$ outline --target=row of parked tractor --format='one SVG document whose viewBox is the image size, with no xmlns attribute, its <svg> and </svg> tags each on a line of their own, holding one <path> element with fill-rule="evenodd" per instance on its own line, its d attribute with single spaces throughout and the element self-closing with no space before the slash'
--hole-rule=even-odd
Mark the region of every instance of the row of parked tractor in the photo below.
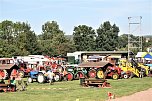
<svg viewBox="0 0 152 101">
<path fill-rule="evenodd" d="M 39 65 L 38 63 L 36 64 L 30 64 L 33 66 L 28 67 L 28 66 L 25 62 L 18 64 L 18 68 L 15 68 L 21 77 L 27 77 L 29 82 L 31 83 L 35 81 L 36 82 L 42 83 L 47 82 L 50 80 L 50 74 L 48 74 L 48 71 L 50 71 L 52 77 L 51 78 L 51 82 L 54 81 L 58 81 L 67 80 L 69 81 L 81 78 L 90 78 L 103 79 L 110 78 L 114 79 L 125 78 L 125 79 L 135 77 L 141 77 L 148 76 L 150 72 L 150 71 L 149 67 L 144 65 L 137 62 L 132 59 L 129 61 L 126 59 L 119 59 L 119 61 L 117 65 L 116 64 L 109 61 L 91 61 L 83 62 L 77 65 L 78 64 L 72 65 L 67 64 L 65 65 L 58 64 L 55 62 L 47 62 L 47 64 Z M 5 79 L 9 78 L 10 74 L 11 76 L 11 72 L 14 68 L 8 67 L 5 65 L 10 65 L 8 63 L 6 64 L 2 64 L 0 68 L 0 78 Z"/>
<path fill-rule="evenodd" d="M 142 64 L 137 62 L 132 59 L 129 61 L 126 60 L 128 59 L 120 59 L 117 65 L 114 63 L 102 61 L 94 62 L 85 62 L 80 64 L 79 67 L 82 67 L 86 69 L 87 70 L 87 74 L 86 72 L 88 78 L 95 78 L 100 79 L 111 78 L 115 80 L 120 78 L 124 78 L 126 79 L 134 77 L 138 77 L 143 78 L 141 77 L 148 76 L 150 74 L 150 70 L 149 66 L 146 66 Z"/>
<path fill-rule="evenodd" d="M 54 66 L 52 69 L 52 65 L 46 66 L 42 68 L 46 68 L 42 70 L 40 70 L 40 69 L 36 71 L 30 71 L 30 76 L 28 77 L 28 81 L 31 82 L 35 81 L 33 80 L 40 82 L 38 83 L 43 83 L 47 81 L 47 75 L 44 74 L 46 74 L 48 70 L 52 70 L 50 71 L 53 72 L 54 76 L 54 81 L 58 81 L 67 80 L 69 81 L 81 78 L 89 78 L 104 79 L 111 78 L 115 80 L 119 79 L 120 78 L 125 78 L 125 79 L 134 77 L 138 77 L 143 78 L 141 77 L 148 76 L 150 73 L 150 69 L 149 67 L 142 64 L 138 63 L 132 59 L 131 61 L 127 61 L 126 59 L 120 59 L 119 61 L 119 65 L 116 65 L 108 61 L 102 61 L 90 62 L 86 62 L 80 63 L 78 66 L 77 64 L 73 65 L 62 65 L 56 64 L 56 65 L 55 69 Z"/>
</svg>

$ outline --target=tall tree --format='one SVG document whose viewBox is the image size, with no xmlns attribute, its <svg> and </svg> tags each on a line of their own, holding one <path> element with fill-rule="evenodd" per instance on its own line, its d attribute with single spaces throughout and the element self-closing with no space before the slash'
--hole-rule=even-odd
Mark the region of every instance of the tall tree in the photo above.
<svg viewBox="0 0 152 101">
<path fill-rule="evenodd" d="M 59 29 L 59 26 L 56 21 L 50 21 L 52 22 L 48 21 L 43 25 L 42 26 L 42 37 L 44 40 L 51 39 L 58 34 L 62 33 L 64 32 Z"/>
<path fill-rule="evenodd" d="M 102 25 L 97 29 L 97 33 L 96 44 L 97 50 L 108 51 L 110 51 L 117 50 L 118 46 L 118 36 L 119 28 L 114 24 L 115 25 L 111 25 L 109 21 L 107 21 L 102 24 L 104 25 L 100 24 Z"/>
<path fill-rule="evenodd" d="M 51 21 L 46 22 L 43 26 L 42 24 L 42 35 L 39 35 L 39 38 L 42 39 L 40 43 L 41 43 L 41 47 L 43 47 L 42 52 L 43 54 L 52 55 L 66 55 L 68 48 L 66 47 L 72 47 L 71 42 L 70 44 L 70 40 L 67 39 L 64 34 L 65 34 L 61 29 L 60 31 L 59 26 L 56 21 Z M 64 51 L 65 50 L 67 51 Z"/>
<path fill-rule="evenodd" d="M 96 38 L 95 32 L 93 28 L 85 25 L 80 25 L 74 28 L 73 36 L 74 34 L 73 39 L 76 46 L 77 51 L 90 51 L 95 49 L 95 36 Z"/>
<path fill-rule="evenodd" d="M 9 45 L 10 43 L 11 45 L 13 38 L 13 33 L 12 35 L 13 31 L 12 33 L 13 29 L 13 22 L 11 21 L 6 20 L 1 23 L 0 24 L 0 38 L 7 41 Z"/>
<path fill-rule="evenodd" d="M 31 28 L 29 24 L 22 22 L 18 22 L 14 23 L 11 21 L 9 21 L 5 20 L 7 21 L 2 21 L 0 24 L 0 40 L 2 40 L 2 42 L 0 46 L 1 48 L 2 46 L 1 50 L 3 54 L 3 57 L 8 56 L 20 55 L 37 54 L 38 49 L 38 45 L 35 33 L 33 32 L 35 31 L 31 31 Z"/>
</svg>

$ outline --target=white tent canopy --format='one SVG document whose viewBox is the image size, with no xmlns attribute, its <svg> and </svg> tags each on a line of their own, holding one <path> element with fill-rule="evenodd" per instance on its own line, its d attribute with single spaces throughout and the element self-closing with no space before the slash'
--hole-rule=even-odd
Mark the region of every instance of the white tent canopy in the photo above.
<svg viewBox="0 0 152 101">
<path fill-rule="evenodd" d="M 136 56 L 134 57 L 139 58 L 143 58 L 145 54 L 146 56 L 147 52 L 138 52 Z"/>
</svg>

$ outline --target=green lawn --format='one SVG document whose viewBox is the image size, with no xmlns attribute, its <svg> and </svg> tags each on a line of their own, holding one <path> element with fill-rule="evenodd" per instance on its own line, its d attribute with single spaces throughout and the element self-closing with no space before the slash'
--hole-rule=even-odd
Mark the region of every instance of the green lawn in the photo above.
<svg viewBox="0 0 152 101">
<path fill-rule="evenodd" d="M 36 82 L 29 85 L 27 91 L 18 92 L 8 93 L 0 93 L 0 101 L 76 101 L 76 99 L 79 99 L 79 101 L 103 101 L 107 99 L 107 92 L 111 92 L 113 93 L 118 97 L 126 95 L 129 95 L 139 91 L 145 90 L 149 88 L 152 88 L 152 78 L 150 77 L 146 77 L 142 79 L 138 78 L 128 79 L 112 80 L 108 80 L 109 83 L 111 83 L 112 88 L 85 88 L 80 86 L 79 84 L 79 80 L 70 81 L 66 82 L 55 82 L 54 85 L 50 85 L 47 83 L 43 84 L 39 84 Z M 32 88 L 52 88 L 50 89 L 45 90 L 43 89 L 40 90 L 36 89 L 30 89 Z M 64 89 L 59 89 L 59 88 L 63 88 Z M 55 89 L 56 88 L 58 89 Z"/>
</svg>

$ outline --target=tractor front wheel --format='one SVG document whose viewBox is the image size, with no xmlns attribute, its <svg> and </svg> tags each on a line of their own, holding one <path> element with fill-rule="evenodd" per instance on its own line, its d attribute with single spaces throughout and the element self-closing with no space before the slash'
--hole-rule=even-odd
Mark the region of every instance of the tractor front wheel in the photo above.
<svg viewBox="0 0 152 101">
<path fill-rule="evenodd" d="M 123 76 L 124 79 L 128 79 L 129 77 L 129 75 L 125 74 Z"/>
<path fill-rule="evenodd" d="M 67 76 L 67 80 L 70 81 L 72 81 L 74 76 L 73 75 L 72 73 L 68 72 Z"/>
<path fill-rule="evenodd" d="M 61 79 L 60 74 L 55 74 L 54 80 L 56 81 L 60 81 Z"/>
<path fill-rule="evenodd" d="M 114 73 L 112 76 L 113 80 L 117 80 L 119 77 L 117 73 Z"/>
<path fill-rule="evenodd" d="M 28 83 L 33 83 L 33 80 L 30 76 L 28 79 Z"/>
</svg>

